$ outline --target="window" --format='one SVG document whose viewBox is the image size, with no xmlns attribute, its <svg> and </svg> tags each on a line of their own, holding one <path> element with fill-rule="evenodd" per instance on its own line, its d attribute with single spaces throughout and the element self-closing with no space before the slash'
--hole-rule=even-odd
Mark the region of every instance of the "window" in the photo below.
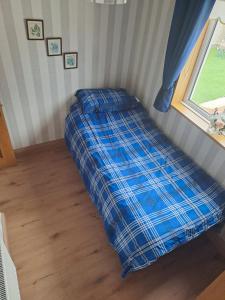
<svg viewBox="0 0 225 300">
<path fill-rule="evenodd" d="M 225 2 L 218 1 L 216 19 L 214 16 L 207 22 L 180 75 L 177 83 L 172 102 L 172 106 L 192 122 L 196 126 L 200 128 L 223 147 L 225 148 L 225 23 L 218 17 L 222 11 L 223 20 L 225 20 Z"/>
<path fill-rule="evenodd" d="M 210 20 L 196 61 L 190 79 L 184 98 L 184 103 L 190 107 L 203 117 L 209 120 L 212 115 L 219 113 L 223 113 L 225 110 L 225 24 L 219 19 L 214 20 Z"/>
</svg>

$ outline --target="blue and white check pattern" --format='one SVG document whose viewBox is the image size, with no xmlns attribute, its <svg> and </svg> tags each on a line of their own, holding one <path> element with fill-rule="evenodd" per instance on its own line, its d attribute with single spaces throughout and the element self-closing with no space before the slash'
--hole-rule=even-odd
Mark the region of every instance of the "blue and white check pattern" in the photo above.
<svg viewBox="0 0 225 300">
<path fill-rule="evenodd" d="M 181 245 L 197 237 L 209 228 L 225 219 L 225 190 L 220 186 L 179 149 L 172 144 L 161 131 L 157 128 L 140 103 L 136 109 L 118 112 L 83 114 L 79 103 L 72 106 L 71 111 L 66 120 L 65 139 L 68 147 L 79 169 L 91 197 L 103 219 L 105 228 L 110 242 L 118 254 L 123 268 L 122 277 L 132 271 L 138 270 L 150 265 L 160 257 Z"/>
<path fill-rule="evenodd" d="M 83 113 L 102 112 L 108 112 L 124 110 L 129 109 L 136 107 L 138 102 L 135 97 L 129 96 L 125 89 L 114 89 L 107 88 L 103 89 L 81 89 L 76 92 L 76 96 L 81 104 Z"/>
</svg>

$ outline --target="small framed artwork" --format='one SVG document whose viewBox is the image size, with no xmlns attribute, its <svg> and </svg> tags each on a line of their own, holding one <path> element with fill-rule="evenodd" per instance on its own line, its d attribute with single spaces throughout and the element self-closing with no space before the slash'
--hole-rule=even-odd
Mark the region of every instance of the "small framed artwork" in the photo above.
<svg viewBox="0 0 225 300">
<path fill-rule="evenodd" d="M 27 38 L 29 40 L 44 40 L 44 25 L 43 20 L 37 19 L 25 19 L 26 26 Z"/>
<path fill-rule="evenodd" d="M 67 52 L 63 54 L 64 56 L 64 69 L 71 69 L 78 68 L 78 53 L 76 52 Z"/>
<path fill-rule="evenodd" d="M 62 39 L 61 37 L 57 37 L 55 38 L 46 38 L 47 48 L 47 55 L 50 56 L 57 56 L 62 55 Z"/>
</svg>

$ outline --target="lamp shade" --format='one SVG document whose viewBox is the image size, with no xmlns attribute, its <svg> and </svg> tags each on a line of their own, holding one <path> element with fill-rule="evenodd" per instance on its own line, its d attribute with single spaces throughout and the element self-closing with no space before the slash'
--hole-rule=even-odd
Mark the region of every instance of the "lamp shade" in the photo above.
<svg viewBox="0 0 225 300">
<path fill-rule="evenodd" d="M 110 5 L 119 4 L 126 4 L 127 2 L 127 0 L 91 0 L 91 2 L 98 4 L 112 4 Z"/>
</svg>

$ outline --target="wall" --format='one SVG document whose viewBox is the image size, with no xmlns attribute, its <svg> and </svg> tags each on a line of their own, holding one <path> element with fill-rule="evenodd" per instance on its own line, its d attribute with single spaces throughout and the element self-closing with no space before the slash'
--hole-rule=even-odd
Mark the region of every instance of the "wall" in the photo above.
<svg viewBox="0 0 225 300">
<path fill-rule="evenodd" d="M 113 87 L 120 86 L 125 87 L 140 98 L 149 111 L 151 116 L 170 138 L 209 173 L 225 186 L 225 150 L 180 114 L 171 108 L 168 113 L 159 113 L 153 107 L 153 102 L 161 83 L 163 65 L 165 52 L 173 10 L 175 0 L 129 0 L 127 5 L 121 6 L 93 5 L 87 0 L 0 0 L 0 97 L 3 102 L 10 132 L 14 147 L 17 148 L 63 137 L 64 120 L 72 95 L 77 88 L 109 86 Z M 45 26 L 45 36 L 63 36 L 63 51 L 78 50 L 79 54 L 79 70 L 63 70 L 62 57 L 47 57 L 44 42 L 36 41 L 27 41 L 25 33 L 24 18 L 44 18 Z"/>
<path fill-rule="evenodd" d="M 14 147 L 17 148 L 62 137 L 64 128 L 64 119 L 72 95 L 77 88 L 87 87 L 116 86 L 126 87 L 130 92 L 134 93 L 142 100 L 152 116 L 167 135 L 200 165 L 225 186 L 225 150 L 213 141 L 209 137 L 180 114 L 171 108 L 168 113 L 160 113 L 155 110 L 152 105 L 161 83 L 162 72 L 165 52 L 174 4 L 174 0 L 129 0 L 127 5 L 121 6 L 93 5 L 87 0 L 0 0 L 0 97 L 3 102 Z M 45 23 L 45 36 L 63 36 L 63 50 L 79 50 L 79 70 L 63 70 L 62 57 L 47 57 L 44 41 L 27 41 L 25 33 L 24 18 L 30 17 L 43 18 Z"/>
<path fill-rule="evenodd" d="M 225 149 L 215 142 L 206 134 L 178 112 L 172 108 L 166 113 L 161 113 L 155 110 L 153 106 L 154 100 L 161 85 L 162 74 L 165 52 L 173 12 L 174 0 L 160 1 L 144 1 L 141 15 L 137 18 L 140 20 L 133 33 L 132 54 L 132 60 L 133 64 L 129 66 L 129 71 L 125 85 L 130 92 L 134 93 L 141 99 L 148 110 L 151 116 L 162 130 L 199 165 L 215 178 L 225 187 Z M 225 241 L 225 226 L 220 228 L 220 235 Z M 215 12 L 220 10 L 218 9 L 213 11 L 215 18 Z M 218 3 L 221 7 L 221 2 Z"/>
<path fill-rule="evenodd" d="M 139 98 L 143 100 L 145 106 L 149 111 L 151 116 L 170 138 L 178 145 L 202 167 L 222 184 L 225 186 L 225 149 L 216 143 L 206 134 L 194 125 L 173 108 L 167 113 L 160 113 L 153 108 L 153 103 L 161 84 L 162 72 L 165 52 L 174 5 L 174 0 L 169 1 L 144 1 L 144 8 L 140 19 L 141 21 L 136 29 L 136 39 L 133 44 L 132 48 L 135 53 L 133 60 L 135 63 L 133 67 L 130 66 L 130 70 L 127 85 L 128 90 L 136 94 Z"/>
<path fill-rule="evenodd" d="M 0 0 L 0 98 L 4 106 L 5 114 L 14 148 L 18 148 L 63 137 L 65 115 L 75 89 L 86 87 L 120 86 L 127 76 L 129 65 L 133 63 L 131 54 L 132 50 L 131 46 L 134 39 L 133 35 L 127 32 L 134 32 L 134 26 L 139 21 L 135 16 L 141 13 L 144 0 L 130 0 L 127 6 L 95 5 L 86 0 Z M 79 51 L 79 70 L 63 70 L 63 57 L 47 57 L 45 43 L 44 41 L 27 41 L 24 22 L 24 18 L 44 18 L 45 37 L 63 36 L 63 51 L 75 50 Z"/>
</svg>

